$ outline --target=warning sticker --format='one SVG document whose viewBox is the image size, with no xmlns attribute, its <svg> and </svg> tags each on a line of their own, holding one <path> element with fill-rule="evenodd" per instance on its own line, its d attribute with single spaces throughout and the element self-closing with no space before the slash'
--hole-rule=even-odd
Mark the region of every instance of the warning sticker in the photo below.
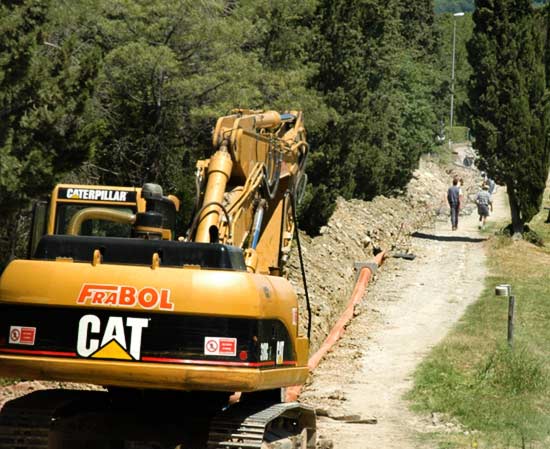
<svg viewBox="0 0 550 449">
<path fill-rule="evenodd" d="M 298 309 L 296 308 L 292 308 L 292 323 L 293 325 L 297 325 L 298 323 Z"/>
<path fill-rule="evenodd" d="M 9 342 L 10 344 L 35 345 L 36 328 L 34 327 L 12 326 L 10 327 Z"/>
<path fill-rule="evenodd" d="M 237 338 L 211 337 L 205 337 L 204 342 L 204 354 L 214 356 L 214 355 L 221 356 L 236 356 L 237 342 Z"/>
<path fill-rule="evenodd" d="M 269 360 L 269 343 L 261 343 L 260 348 L 260 361 L 265 361 Z"/>
</svg>

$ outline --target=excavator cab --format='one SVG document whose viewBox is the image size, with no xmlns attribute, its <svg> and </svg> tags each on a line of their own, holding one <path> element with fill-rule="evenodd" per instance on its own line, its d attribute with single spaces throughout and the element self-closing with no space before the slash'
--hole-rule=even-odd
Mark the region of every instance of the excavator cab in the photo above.
<svg viewBox="0 0 550 449">
<path fill-rule="evenodd" d="M 156 184 L 147 183 L 141 188 L 130 187 L 59 184 L 54 188 L 49 202 L 35 203 L 29 241 L 28 257 L 32 258 L 43 235 L 57 235 L 76 234 L 86 236 L 158 239 L 172 240 L 176 237 L 177 215 L 180 208 L 180 200 L 172 195 L 164 196 L 161 187 Z M 74 228 L 75 216 L 79 224 L 77 233 Z M 133 222 L 129 217 L 135 217 Z"/>
</svg>

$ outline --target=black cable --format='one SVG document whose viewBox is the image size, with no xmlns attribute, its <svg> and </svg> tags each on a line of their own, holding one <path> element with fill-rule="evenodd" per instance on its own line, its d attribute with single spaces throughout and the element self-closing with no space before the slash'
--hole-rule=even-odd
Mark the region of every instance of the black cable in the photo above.
<svg viewBox="0 0 550 449">
<path fill-rule="evenodd" d="M 194 203 L 187 226 L 186 238 L 190 236 L 189 231 L 194 222 L 195 216 L 195 214 L 199 207 L 202 188 L 202 183 L 199 179 L 199 175 L 195 175 L 195 189 L 196 187 L 195 199 Z"/>
<path fill-rule="evenodd" d="M 283 196 L 282 201 L 282 213 L 280 226 L 279 243 L 278 266 L 280 275 L 283 271 L 282 260 L 283 234 L 284 230 L 285 216 L 285 209 L 287 200 L 289 193 L 288 189 Z"/>
<path fill-rule="evenodd" d="M 307 335 L 309 341 L 311 332 L 311 318 L 312 314 L 311 311 L 311 307 L 308 292 L 307 283 L 300 241 L 299 236 L 298 225 L 296 213 L 296 200 L 294 192 L 291 194 L 293 213 L 294 227 L 298 250 L 300 263 L 303 282 L 306 300 L 307 309 L 308 313 L 308 320 Z"/>
</svg>

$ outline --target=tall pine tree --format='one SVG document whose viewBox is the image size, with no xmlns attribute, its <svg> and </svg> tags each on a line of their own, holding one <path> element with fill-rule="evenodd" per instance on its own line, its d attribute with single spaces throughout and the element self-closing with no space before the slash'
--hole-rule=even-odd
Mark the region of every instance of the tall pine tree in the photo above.
<svg viewBox="0 0 550 449">
<path fill-rule="evenodd" d="M 523 232 L 524 226 L 539 210 L 550 164 L 548 138 L 548 104 L 545 97 L 546 91 L 543 44 L 543 37 L 530 0 L 476 0 L 476 9 L 473 16 L 474 24 L 474 33 L 468 45 L 469 60 L 474 70 L 471 80 L 469 95 L 473 113 L 473 130 L 480 156 L 480 168 L 485 169 L 498 183 L 506 185 L 510 204 L 513 233 Z"/>
</svg>

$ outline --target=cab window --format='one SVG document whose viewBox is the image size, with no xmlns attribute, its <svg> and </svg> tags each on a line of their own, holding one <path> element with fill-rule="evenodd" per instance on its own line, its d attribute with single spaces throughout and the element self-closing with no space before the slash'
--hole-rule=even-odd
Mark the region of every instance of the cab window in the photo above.
<svg viewBox="0 0 550 449">
<path fill-rule="evenodd" d="M 82 224 L 80 235 L 91 236 L 114 237 L 131 237 L 132 229 L 131 225 L 113 222 L 105 220 L 87 220 Z M 55 234 L 67 234 L 68 225 L 74 214 L 83 209 L 91 207 L 89 204 L 84 205 L 80 204 L 66 204 L 58 203 L 56 210 Z M 113 206 L 102 206 L 102 207 L 132 214 L 136 211 L 129 207 Z"/>
</svg>

